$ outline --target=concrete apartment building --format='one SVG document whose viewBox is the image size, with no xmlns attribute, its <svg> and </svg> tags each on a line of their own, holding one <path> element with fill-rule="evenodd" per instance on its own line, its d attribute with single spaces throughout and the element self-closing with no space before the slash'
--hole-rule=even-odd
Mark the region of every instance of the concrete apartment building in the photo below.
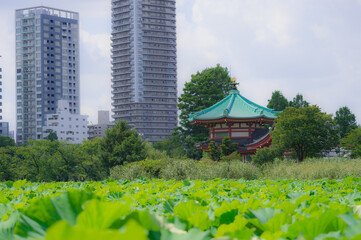
<svg viewBox="0 0 361 240">
<path fill-rule="evenodd" d="M 87 123 L 88 116 L 84 115 L 70 113 L 69 105 L 67 100 L 59 100 L 56 113 L 52 114 L 46 114 L 46 120 L 45 125 L 43 128 L 43 137 L 46 138 L 52 130 L 54 132 L 57 134 L 58 140 L 65 140 L 69 143 L 80 143 L 88 138 Z"/>
<path fill-rule="evenodd" d="M 105 130 L 114 126 L 114 124 L 110 122 L 110 116 L 109 111 L 107 111 L 101 110 L 103 111 L 98 111 L 98 122 L 99 123 L 95 124 L 88 125 L 88 135 L 89 133 L 88 139 L 93 139 L 97 137 L 101 137 L 105 136 Z"/>
<path fill-rule="evenodd" d="M 55 114 L 58 107 L 58 101 L 62 99 L 67 101 L 69 114 L 80 114 L 79 79 L 79 36 L 78 13 L 52 8 L 40 6 L 36 7 L 16 10 L 16 90 L 16 141 L 19 145 L 30 139 L 40 139 L 44 138 L 44 132 L 43 128 L 48 114 Z"/>
<path fill-rule="evenodd" d="M 2 84 L 2 72 L 1 57 L 3 56 L 0 56 L 0 136 L 9 136 L 9 123 L 7 122 L 3 122 L 3 121 L 2 112 L 3 114 L 2 107 L 2 91 L 3 93 Z"/>
<path fill-rule="evenodd" d="M 169 137 L 177 125 L 177 83 L 176 38 L 176 5 L 175 0 L 112 0 L 112 108 L 114 121 L 125 120 L 144 138 L 152 142 L 160 141 Z"/>
</svg>

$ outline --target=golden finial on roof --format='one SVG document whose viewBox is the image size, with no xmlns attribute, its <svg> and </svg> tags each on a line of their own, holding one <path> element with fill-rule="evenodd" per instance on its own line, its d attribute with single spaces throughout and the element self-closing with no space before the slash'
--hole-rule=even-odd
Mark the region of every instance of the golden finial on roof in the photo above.
<svg viewBox="0 0 361 240">
<path fill-rule="evenodd" d="M 236 78 L 235 77 L 231 79 L 231 85 L 230 83 L 231 90 L 236 90 L 238 93 L 237 88 L 236 86 L 240 83 L 238 83 L 236 82 Z"/>
</svg>

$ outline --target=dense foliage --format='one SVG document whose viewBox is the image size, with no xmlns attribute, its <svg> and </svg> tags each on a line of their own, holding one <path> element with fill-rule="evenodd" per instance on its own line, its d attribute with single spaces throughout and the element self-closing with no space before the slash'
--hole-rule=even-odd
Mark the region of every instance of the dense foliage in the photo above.
<svg viewBox="0 0 361 240">
<path fill-rule="evenodd" d="M 299 109 L 298 108 L 308 107 L 310 106 L 309 102 L 308 102 L 303 99 L 303 95 L 299 93 L 293 98 L 293 100 L 289 102 L 289 106 L 292 107 Z"/>
<path fill-rule="evenodd" d="M 335 122 L 339 128 L 340 136 L 342 138 L 346 137 L 353 129 L 357 128 L 356 118 L 355 116 L 347 106 L 343 106 L 345 107 L 341 107 L 337 112 L 336 110 L 336 115 L 334 119 L 336 121 Z"/>
<path fill-rule="evenodd" d="M 11 138 L 7 136 L 0 136 L 0 147 L 16 146 L 15 145 L 15 141 Z"/>
<path fill-rule="evenodd" d="M 274 91 L 272 94 L 271 99 L 268 100 L 268 103 L 267 108 L 273 109 L 273 110 L 277 111 L 281 111 L 285 109 L 289 105 L 288 101 L 280 91 Z"/>
<path fill-rule="evenodd" d="M 295 152 L 299 162 L 306 158 L 330 149 L 336 146 L 339 140 L 338 133 L 336 129 L 331 115 L 322 112 L 318 106 L 313 106 L 309 107 L 304 107 L 300 108 L 288 107 L 280 114 L 276 120 L 275 129 L 271 132 L 273 139 L 273 144 L 276 148 Z"/>
<path fill-rule="evenodd" d="M 262 165 L 268 163 L 272 163 L 277 158 L 282 158 L 283 153 L 282 149 L 274 147 L 264 147 L 266 148 L 257 149 L 256 153 L 253 157 L 252 155 L 252 162 L 257 165 Z"/>
<path fill-rule="evenodd" d="M 209 159 L 203 159 L 200 161 L 196 161 L 189 159 L 168 159 L 166 158 L 136 162 L 112 168 L 110 176 L 112 179 L 125 180 L 133 180 L 137 178 L 145 178 L 149 179 L 156 178 L 170 180 L 175 179 L 179 180 L 194 179 L 209 180 L 217 178 L 240 179 L 240 178 L 249 180 L 260 179 L 308 179 L 308 180 L 325 178 L 332 179 L 339 179 L 351 175 L 357 176 L 361 177 L 361 159 L 333 158 L 309 158 L 300 163 L 295 163 L 294 159 L 273 158 L 279 153 L 274 149 L 269 149 L 272 153 L 262 153 L 259 159 L 252 159 L 252 162 L 243 163 L 238 153 L 234 153 L 226 157 L 222 157 L 221 160 L 216 162 Z"/>
<path fill-rule="evenodd" d="M 210 181 L 174 181 L 154 180 L 150 181 L 139 179 L 132 182 L 108 180 L 103 182 L 67 183 L 32 183 L 24 181 L 0 183 L 0 239 L 47 239 L 56 240 L 65 239 L 72 240 L 85 239 L 89 240 L 108 239 L 150 239 L 154 240 L 183 239 L 201 240 L 220 239 L 224 240 L 241 239 L 361 239 L 361 218 L 360 214 L 361 198 L 361 179 L 356 177 L 347 177 L 339 180 L 297 181 L 293 180 L 267 181 L 225 180 L 217 179 Z"/>
<path fill-rule="evenodd" d="M 29 141 L 27 145 L 16 147 L 12 147 L 0 148 L 0 180 L 10 180 L 27 179 L 33 181 L 70 181 L 99 180 L 105 178 L 105 173 L 101 165 L 98 152 L 99 138 L 91 141 L 86 141 L 82 144 L 68 144 L 55 140 L 51 141 L 49 140 Z"/>
<path fill-rule="evenodd" d="M 102 162 L 108 173 L 110 169 L 115 166 L 124 164 L 126 162 L 130 162 L 139 161 L 145 159 L 146 155 L 144 147 L 142 140 L 138 135 L 136 131 L 131 129 L 127 122 L 123 121 L 118 121 L 113 127 L 106 130 L 105 135 L 100 141 L 101 157 Z"/>
<path fill-rule="evenodd" d="M 343 147 L 349 150 L 351 150 L 351 157 L 354 158 L 361 157 L 361 127 L 357 127 L 351 131 L 349 135 L 342 139 L 342 143 Z"/>
</svg>

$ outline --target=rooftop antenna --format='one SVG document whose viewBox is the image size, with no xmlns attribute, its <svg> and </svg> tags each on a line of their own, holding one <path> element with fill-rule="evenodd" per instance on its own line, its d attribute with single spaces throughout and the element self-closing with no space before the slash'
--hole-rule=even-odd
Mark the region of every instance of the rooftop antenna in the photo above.
<svg viewBox="0 0 361 240">
<path fill-rule="evenodd" d="M 232 78 L 232 66 L 230 64 L 230 75 Z"/>
</svg>

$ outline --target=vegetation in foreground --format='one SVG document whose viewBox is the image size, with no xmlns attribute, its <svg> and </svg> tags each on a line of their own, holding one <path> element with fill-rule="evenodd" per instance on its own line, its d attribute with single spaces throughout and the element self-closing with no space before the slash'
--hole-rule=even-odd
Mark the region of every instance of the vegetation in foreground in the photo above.
<svg viewBox="0 0 361 240">
<path fill-rule="evenodd" d="M 49 239 L 53 240 L 106 239 L 146 239 L 175 240 L 186 239 L 199 240 L 220 239 L 224 240 L 241 239 L 361 239 L 361 178 L 348 177 L 339 180 L 330 180 L 298 181 L 294 180 L 262 181 L 228 180 L 216 179 L 209 181 L 173 181 L 155 180 L 149 181 L 141 179 L 132 182 L 110 180 L 102 182 L 32 183 L 24 181 L 0 183 L 0 239 Z"/>
</svg>

